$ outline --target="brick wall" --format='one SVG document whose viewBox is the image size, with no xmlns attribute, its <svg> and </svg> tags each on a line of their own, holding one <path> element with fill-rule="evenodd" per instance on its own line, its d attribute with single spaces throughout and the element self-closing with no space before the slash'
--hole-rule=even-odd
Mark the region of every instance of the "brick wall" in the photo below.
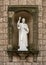
<svg viewBox="0 0 46 65">
<path fill-rule="evenodd" d="M 38 13 L 38 38 L 39 52 L 40 50 L 37 60 L 37 62 L 33 62 L 33 58 L 31 56 L 27 58 L 27 62 L 23 61 L 23 65 L 46 65 L 46 0 L 41 1 L 43 0 L 0 0 L 0 65 L 22 65 L 22 59 L 21 61 L 19 57 L 15 57 L 13 58 L 13 62 L 9 62 L 9 59 L 6 51 L 8 43 L 8 33 L 7 35 L 8 31 L 8 17 L 6 16 L 8 16 L 7 12 L 8 8 L 8 5 L 38 5 L 39 12 Z"/>
</svg>

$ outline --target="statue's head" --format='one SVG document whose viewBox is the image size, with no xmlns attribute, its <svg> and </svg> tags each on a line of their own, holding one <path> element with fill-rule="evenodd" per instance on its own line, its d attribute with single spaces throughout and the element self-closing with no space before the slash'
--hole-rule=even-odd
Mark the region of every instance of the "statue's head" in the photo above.
<svg viewBox="0 0 46 65">
<path fill-rule="evenodd" d="M 25 18 L 22 18 L 22 23 L 25 23 Z"/>
</svg>

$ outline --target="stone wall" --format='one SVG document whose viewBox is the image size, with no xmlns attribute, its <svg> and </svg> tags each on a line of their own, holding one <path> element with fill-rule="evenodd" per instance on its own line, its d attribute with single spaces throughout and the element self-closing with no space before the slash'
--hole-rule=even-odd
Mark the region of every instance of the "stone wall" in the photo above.
<svg viewBox="0 0 46 65">
<path fill-rule="evenodd" d="M 43 0 L 0 0 L 0 65 L 23 65 L 21 64 L 26 65 L 46 65 L 46 0 L 41 1 Z M 8 5 L 38 5 L 38 11 L 39 9 L 38 16 L 38 40 L 39 50 L 39 54 L 37 60 L 37 62 L 33 62 L 33 60 L 32 56 L 28 57 L 27 60 L 28 61 L 23 61 L 23 62 L 22 64 L 22 59 L 21 61 L 19 57 L 15 57 L 13 58 L 13 62 L 9 62 L 9 60 L 8 55 L 6 51 L 8 43 L 8 16 L 7 12 L 8 8 Z"/>
</svg>

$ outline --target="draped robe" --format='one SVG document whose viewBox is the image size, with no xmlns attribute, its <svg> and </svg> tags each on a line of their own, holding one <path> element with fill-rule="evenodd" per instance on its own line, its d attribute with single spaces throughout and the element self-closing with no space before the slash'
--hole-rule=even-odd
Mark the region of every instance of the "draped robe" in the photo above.
<svg viewBox="0 0 46 65">
<path fill-rule="evenodd" d="M 22 51 L 27 51 L 28 49 L 27 50 L 28 44 L 28 37 L 29 29 L 27 24 L 25 23 L 21 23 L 17 24 L 17 27 L 19 31 L 19 40 L 18 45 L 19 47 L 18 52 L 19 50 Z"/>
</svg>

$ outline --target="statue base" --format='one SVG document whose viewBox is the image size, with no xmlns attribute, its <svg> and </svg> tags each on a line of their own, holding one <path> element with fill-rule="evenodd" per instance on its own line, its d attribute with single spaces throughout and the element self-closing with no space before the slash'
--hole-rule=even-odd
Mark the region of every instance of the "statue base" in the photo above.
<svg viewBox="0 0 46 65">
<path fill-rule="evenodd" d="M 25 47 L 21 47 L 17 50 L 20 51 L 27 51 L 29 50 Z"/>
</svg>

